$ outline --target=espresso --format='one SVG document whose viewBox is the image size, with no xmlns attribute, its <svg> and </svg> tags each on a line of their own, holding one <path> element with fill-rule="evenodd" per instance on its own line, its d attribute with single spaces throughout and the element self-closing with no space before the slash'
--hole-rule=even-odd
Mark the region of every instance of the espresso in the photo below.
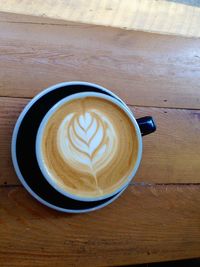
<svg viewBox="0 0 200 267">
<path fill-rule="evenodd" d="M 81 197 L 97 197 L 112 193 L 126 182 L 133 169 L 137 159 L 138 153 L 138 141 L 136 131 L 132 122 L 126 113 L 119 107 L 108 100 L 92 96 L 73 100 L 64 104 L 57 109 L 48 120 L 43 130 L 41 145 L 41 150 L 42 160 L 45 168 L 52 180 L 61 188 L 68 193 Z"/>
</svg>

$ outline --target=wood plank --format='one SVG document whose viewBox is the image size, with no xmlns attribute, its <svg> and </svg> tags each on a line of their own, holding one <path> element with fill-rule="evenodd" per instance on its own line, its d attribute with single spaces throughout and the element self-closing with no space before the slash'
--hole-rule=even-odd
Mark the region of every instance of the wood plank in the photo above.
<svg viewBox="0 0 200 267">
<path fill-rule="evenodd" d="M 200 110 L 167 109 L 161 108 L 131 107 L 137 119 L 142 116 L 151 115 L 155 118 L 157 125 L 157 132 L 151 135 L 144 137 L 143 156 L 142 162 L 138 172 L 133 182 L 152 183 L 200 183 L 200 144 L 199 140 L 200 124 Z M 19 114 L 28 101 L 28 99 L 24 99 L 1 97 L 0 100 L 0 185 L 6 184 L 11 185 L 19 183 L 14 173 L 10 157 L 10 145 L 12 130 Z"/>
<path fill-rule="evenodd" d="M 74 25 L 74 22 L 67 21 L 65 20 L 48 18 L 46 17 L 42 17 L 19 14 L 13 13 L 4 12 L 0 12 L 0 22 L 20 23 L 27 23 L 42 24 L 59 25 Z M 79 24 L 82 25 L 82 23 Z M 78 24 L 77 22 L 76 24 Z"/>
<path fill-rule="evenodd" d="M 0 266 L 7 266 L 88 266 L 111 266 L 140 263 L 200 257 L 200 215 L 199 211 L 200 199 L 200 186 L 173 186 L 130 186 L 120 198 L 109 206 L 92 213 L 77 215 L 64 214 L 51 210 L 35 201 L 23 188 L 0 188 L 0 220 L 1 224 L 0 231 Z"/>
<path fill-rule="evenodd" d="M 200 141 L 199 137 L 200 131 L 200 110 L 189 110 L 167 109 L 136 107 L 132 109 L 137 118 L 148 115 L 152 115 L 157 124 L 157 130 L 154 134 L 144 137 L 143 154 L 142 162 L 136 177 L 136 181 L 155 183 L 200 183 Z"/>
<path fill-rule="evenodd" d="M 198 26 L 200 23 L 200 16 L 199 1 L 189 0 L 181 0 L 177 1 L 172 0 L 168 1 L 164 0 L 133 0 L 106 0 L 102 1 L 94 0 L 78 0 L 74 1 L 58 0 L 52 4 L 52 0 L 47 0 L 43 2 L 40 0 L 35 0 L 31 2 L 28 0 L 4 0 L 0 7 L 1 11 L 40 16 L 44 16 L 52 18 L 56 18 L 78 22 L 82 22 L 90 24 L 111 26 L 114 27 L 126 27 L 127 29 L 131 29 L 154 32 L 200 37 L 200 30 Z"/>
<path fill-rule="evenodd" d="M 12 132 L 17 119 L 20 113 L 29 100 L 25 99 L 9 98 L 0 97 L 0 185 L 4 185 L 19 184 L 19 181 L 16 176 L 12 165 L 11 158 L 11 142 Z"/>
<path fill-rule="evenodd" d="M 28 23 L 12 23 L 0 22 L 0 96 L 31 97 L 44 88 L 59 82 L 73 80 L 81 80 L 94 82 L 102 85 L 112 90 L 120 96 L 129 104 L 136 105 L 165 107 L 188 108 L 196 109 L 200 108 L 200 92 L 199 88 L 200 74 L 199 68 L 200 50 L 200 39 L 192 39 L 130 31 L 105 27 L 75 24 L 66 26 L 60 25 L 52 25 Z"/>
</svg>

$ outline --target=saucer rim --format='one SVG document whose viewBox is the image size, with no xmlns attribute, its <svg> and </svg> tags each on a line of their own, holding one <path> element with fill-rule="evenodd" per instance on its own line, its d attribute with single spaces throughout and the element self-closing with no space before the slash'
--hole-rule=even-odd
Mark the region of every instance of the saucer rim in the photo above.
<svg viewBox="0 0 200 267">
<path fill-rule="evenodd" d="M 62 208 L 58 206 L 51 204 L 47 201 L 42 198 L 34 191 L 32 189 L 27 183 L 21 172 L 17 161 L 16 148 L 16 143 L 18 135 L 18 132 L 21 125 L 25 116 L 28 112 L 34 103 L 35 103 L 43 96 L 54 90 L 57 90 L 62 88 L 62 87 L 74 85 L 84 85 L 88 86 L 95 87 L 103 91 L 108 93 L 115 98 L 116 98 L 125 104 L 120 98 L 113 93 L 107 89 L 99 85 L 86 82 L 74 81 L 72 82 L 65 82 L 54 85 L 49 87 L 45 89 L 34 97 L 25 107 L 22 111 L 17 120 L 13 131 L 11 145 L 11 155 L 14 168 L 18 178 L 22 184 L 29 193 L 31 195 L 37 200 L 44 205 L 55 210 L 56 210 L 67 213 L 84 213 L 94 211 L 104 207 L 110 204 L 122 194 L 128 186 L 124 187 L 120 192 L 107 201 L 100 205 L 90 208 L 78 210 L 72 209 Z"/>
</svg>

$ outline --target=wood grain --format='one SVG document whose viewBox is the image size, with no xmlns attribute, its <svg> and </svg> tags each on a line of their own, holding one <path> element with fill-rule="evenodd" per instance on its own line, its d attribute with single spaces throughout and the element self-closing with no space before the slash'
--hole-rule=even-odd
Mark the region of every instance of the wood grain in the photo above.
<svg viewBox="0 0 200 267">
<path fill-rule="evenodd" d="M 89 25 L 16 15 L 0 14 L 0 155 L 0 266 L 97 266 L 111 266 L 200 257 L 200 183 L 200 165 L 200 92 L 198 87 L 200 79 L 200 40 L 165 36 Z M 157 132 L 144 138 L 143 160 L 134 182 L 119 199 L 109 206 L 96 212 L 79 215 L 63 214 L 52 210 L 40 204 L 28 194 L 18 181 L 12 166 L 10 156 L 10 145 L 12 130 L 19 114 L 30 98 L 47 86 L 66 80 L 85 80 L 98 83 L 112 90 L 120 96 L 129 104 L 136 117 L 152 115 L 157 123 Z"/>
<path fill-rule="evenodd" d="M 4 12 L 0 12 L 0 22 L 18 23 L 22 23 L 24 24 L 28 23 L 41 24 L 60 25 L 73 25 L 76 23 L 72 22 L 68 21 L 59 19 L 55 19 L 44 17 L 33 16 L 20 14 Z M 81 22 L 80 25 L 83 25 Z M 75 24 L 79 25 L 78 24 L 78 23 Z"/>
<path fill-rule="evenodd" d="M 100 84 L 112 90 L 125 100 L 129 104 L 135 105 L 164 107 L 187 108 L 196 109 L 200 108 L 200 92 L 199 88 L 200 76 L 200 39 L 193 39 L 138 32 L 116 29 L 105 27 L 75 24 L 63 25 L 52 25 L 33 23 L 13 23 L 1 22 L 0 25 L 0 96 L 31 97 L 41 90 L 53 84 L 64 81 L 75 80 L 81 80 L 93 82 Z"/>
<path fill-rule="evenodd" d="M 23 188 L 0 188 L 0 220 L 1 224 L 0 231 L 1 240 L 0 249 L 0 266 L 7 266 L 79 266 L 112 266 L 139 263 L 198 257 L 200 256 L 200 215 L 199 211 L 200 199 L 200 186 L 176 186 L 130 186 L 120 198 L 109 206 L 101 210 L 92 213 L 77 215 L 64 214 L 51 210 L 35 201 Z"/>
<path fill-rule="evenodd" d="M 102 25 L 147 31 L 198 37 L 200 36 L 200 30 L 198 26 L 200 23 L 200 17 L 199 0 L 197 5 L 195 5 L 194 0 L 181 1 L 152 0 L 151 1 L 147 0 L 106 0 L 102 1 L 94 0 L 78 0 L 74 1 L 58 0 L 52 4 L 52 0 L 47 0 L 43 2 L 40 0 L 35 0 L 31 2 L 28 0 L 3 0 L 1 3 L 0 10 L 5 11 L 22 14 L 26 14 L 40 16 L 44 16 L 52 18 L 57 18 L 71 21 L 88 23 L 89 24 Z"/>
<path fill-rule="evenodd" d="M 141 182 L 158 183 L 200 183 L 200 110 L 186 110 L 170 109 L 150 108 L 136 107 L 132 109 L 137 118 L 143 116 L 152 115 L 157 124 L 157 130 L 154 134 L 143 137 L 143 153 L 142 162 L 136 177 L 135 181 Z"/>
<path fill-rule="evenodd" d="M 200 110 L 165 109 L 161 108 L 131 107 L 137 119 L 142 116 L 151 115 L 154 117 L 157 124 L 157 132 L 151 135 L 144 137 L 143 156 L 141 165 L 138 172 L 133 182 L 152 183 L 200 183 L 200 143 L 199 139 L 200 127 Z M 24 99 L 0 97 L 0 180 L 0 185 L 6 184 L 13 185 L 20 183 L 14 173 L 10 157 L 10 146 L 12 130 L 19 114 L 30 99 Z"/>
<path fill-rule="evenodd" d="M 14 126 L 20 113 L 29 100 L 25 99 L 9 98 L 0 97 L 0 185 L 4 185 L 19 184 L 19 182 L 16 176 L 12 165 L 11 158 L 11 139 Z"/>
</svg>

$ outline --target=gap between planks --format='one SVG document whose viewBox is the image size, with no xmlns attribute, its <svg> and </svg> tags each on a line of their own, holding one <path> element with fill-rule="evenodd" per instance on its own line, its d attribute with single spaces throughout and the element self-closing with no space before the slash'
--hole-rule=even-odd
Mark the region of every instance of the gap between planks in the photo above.
<svg viewBox="0 0 200 267">
<path fill-rule="evenodd" d="M 187 108 L 182 107 L 178 108 L 180 107 L 175 108 L 177 107 L 170 107 L 166 106 L 162 107 L 158 106 L 149 106 L 133 104 L 128 104 L 126 105 L 130 108 L 138 107 L 139 108 L 151 108 L 166 109 L 184 110 L 192 110 L 190 111 L 195 110 L 193 111 L 198 110 L 200 110 L 200 106 L 199 108 L 189 108 L 185 107 Z M 20 99 L 32 100 L 36 95 L 32 97 L 15 96 L 4 95 L 0 95 L 0 98 L 3 97 L 7 98 Z"/>
<path fill-rule="evenodd" d="M 197 186 L 200 186 L 200 183 L 148 183 L 140 182 L 142 183 L 138 182 L 131 182 L 128 187 L 130 186 L 145 187 L 150 188 L 154 187 L 154 188 L 162 186 L 179 187 Z M 20 181 L 20 184 L 14 184 L 0 185 L 0 188 L 6 188 L 4 189 L 11 188 L 22 188 L 26 189 L 25 188 L 21 183 Z"/>
<path fill-rule="evenodd" d="M 164 109 L 181 110 L 185 110 L 196 111 L 200 110 L 200 107 L 198 108 L 178 107 L 173 107 L 163 106 L 165 107 L 157 106 L 142 105 L 134 104 L 128 104 L 126 105 L 130 108 L 138 107 L 145 108 L 153 108 Z M 32 100 L 36 95 L 32 97 L 15 96 L 4 95 L 0 95 L 0 98 L 17 99 Z M 38 95 L 40 93 L 39 91 Z"/>
</svg>

